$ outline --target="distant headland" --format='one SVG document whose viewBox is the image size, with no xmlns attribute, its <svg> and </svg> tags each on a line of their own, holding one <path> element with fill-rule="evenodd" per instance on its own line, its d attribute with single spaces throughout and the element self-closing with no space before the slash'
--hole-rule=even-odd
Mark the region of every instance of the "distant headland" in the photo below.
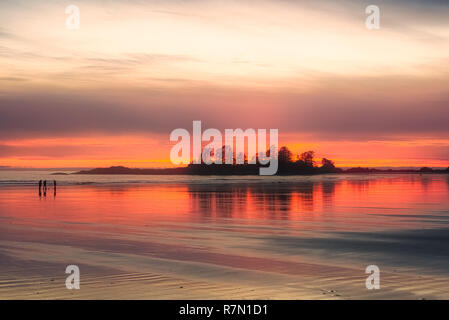
<svg viewBox="0 0 449 320">
<path fill-rule="evenodd" d="M 191 164 L 187 167 L 177 168 L 151 169 L 131 168 L 120 166 L 113 166 L 105 168 L 96 168 L 89 170 L 83 170 L 72 174 L 113 175 L 173 175 L 259 175 L 258 167 L 251 168 L 251 165 L 208 165 L 195 165 Z M 276 175 L 301 175 L 328 174 L 332 173 L 337 174 L 368 174 L 391 173 L 412 173 L 449 174 L 449 168 L 440 170 L 426 167 L 418 169 L 383 169 L 356 167 L 355 168 L 343 169 L 337 168 L 333 171 L 321 170 L 318 168 L 315 170 L 303 170 L 291 168 L 288 172 L 284 172 L 284 170 L 280 170 Z"/>
<path fill-rule="evenodd" d="M 319 162 L 314 159 L 315 153 L 311 151 L 304 152 L 294 157 L 293 153 L 286 147 L 281 147 L 278 154 L 278 170 L 276 175 L 303 175 L 326 174 L 365 174 L 388 173 L 444 173 L 449 174 L 449 167 L 446 169 L 434 169 L 427 167 L 423 167 L 419 169 L 383 169 L 356 167 L 347 169 L 337 168 L 332 160 L 323 158 Z M 130 168 L 122 166 L 113 166 L 106 168 L 97 168 L 89 170 L 81 170 L 72 174 L 94 174 L 105 175 L 109 174 L 122 175 L 126 174 L 131 175 L 259 175 L 259 168 L 263 165 L 257 164 L 250 164 L 246 159 L 242 165 L 235 162 L 231 164 L 220 163 L 216 164 L 189 164 L 187 167 L 152 169 Z"/>
</svg>

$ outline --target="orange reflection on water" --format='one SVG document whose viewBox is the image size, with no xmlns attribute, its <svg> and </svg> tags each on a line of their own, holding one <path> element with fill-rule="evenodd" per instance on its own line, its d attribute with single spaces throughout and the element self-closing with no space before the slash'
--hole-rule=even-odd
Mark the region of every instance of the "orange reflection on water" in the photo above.
<svg viewBox="0 0 449 320">
<path fill-rule="evenodd" d="M 307 222 L 310 229 L 337 230 L 383 227 L 407 227 L 426 218 L 426 223 L 432 224 L 435 217 L 444 216 L 449 208 L 449 177 L 442 175 L 408 175 L 364 178 L 357 176 L 351 176 L 346 179 L 326 180 L 312 179 L 285 179 L 256 183 L 221 183 L 195 184 L 98 185 L 66 186 L 59 187 L 56 197 L 49 191 L 46 197 L 38 197 L 37 188 L 27 187 L 2 187 L 0 195 L 0 217 L 14 219 L 18 221 L 26 219 L 29 223 L 52 223 L 67 222 L 80 224 L 87 223 L 114 225 L 150 226 L 156 223 L 197 223 L 219 221 L 224 223 L 255 224 L 269 224 L 273 221 L 290 221 L 293 228 Z"/>
</svg>

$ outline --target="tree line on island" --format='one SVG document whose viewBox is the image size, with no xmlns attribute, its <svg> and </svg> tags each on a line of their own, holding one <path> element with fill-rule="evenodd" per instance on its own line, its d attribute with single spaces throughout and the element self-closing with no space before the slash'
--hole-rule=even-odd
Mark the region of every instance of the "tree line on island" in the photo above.
<svg viewBox="0 0 449 320">
<path fill-rule="evenodd" d="M 297 155 L 295 155 L 286 147 L 284 146 L 279 149 L 277 157 L 278 165 L 277 175 L 294 175 L 307 174 L 330 173 L 337 173 L 343 171 L 336 167 L 333 161 L 322 157 L 321 162 L 315 160 L 315 151 L 307 151 Z M 224 160 L 219 161 L 219 163 L 206 164 L 202 163 L 198 164 L 190 163 L 187 168 L 190 174 L 201 175 L 258 175 L 260 167 L 266 166 L 259 163 L 257 158 L 260 157 L 270 156 L 270 151 L 268 150 L 266 154 L 256 155 L 256 164 L 249 163 L 248 158 L 242 153 L 237 156 L 237 158 L 241 158 L 241 163 L 239 165 L 235 156 L 232 160 L 232 164 L 226 164 Z M 222 153 L 225 154 L 226 147 L 223 147 Z"/>
<path fill-rule="evenodd" d="M 307 175 L 320 174 L 343 173 L 449 173 L 449 167 L 444 170 L 438 170 L 426 167 L 419 169 L 383 169 L 357 167 L 344 170 L 336 167 L 334 161 L 324 158 L 320 160 L 315 160 L 315 151 L 308 151 L 295 155 L 286 147 L 284 146 L 278 150 L 278 168 L 277 175 Z M 238 157 L 243 157 L 240 165 L 234 156 L 231 164 L 225 164 L 225 157 L 217 163 L 206 164 L 202 162 L 198 164 L 190 163 L 187 167 L 169 168 L 149 169 L 129 168 L 122 166 L 114 166 L 107 168 L 97 168 L 90 170 L 84 170 L 73 173 L 76 174 L 124 174 L 147 175 L 259 175 L 259 169 L 262 165 L 257 162 L 256 164 L 249 163 L 247 156 L 239 153 Z M 226 147 L 223 147 L 223 154 L 225 154 Z M 266 155 L 269 156 L 269 150 Z"/>
</svg>

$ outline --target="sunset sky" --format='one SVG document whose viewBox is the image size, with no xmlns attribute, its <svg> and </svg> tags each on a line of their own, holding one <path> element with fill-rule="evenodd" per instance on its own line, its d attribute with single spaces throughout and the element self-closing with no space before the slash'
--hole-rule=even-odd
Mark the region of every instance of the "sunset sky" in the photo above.
<svg viewBox="0 0 449 320">
<path fill-rule="evenodd" d="M 138 1 L 98 0 L 49 1 L 33 0 L 1 0 L 0 5 L 0 166 L 53 168 L 122 165 L 133 167 L 171 167 L 169 133 L 176 128 L 192 129 L 192 120 L 201 120 L 204 128 L 278 128 L 281 145 L 287 145 L 295 153 L 311 150 L 336 162 L 337 166 L 449 166 L 449 2 L 441 0 L 298 1 L 288 0 L 183 0 Z M 371 4 L 380 6 L 380 30 L 367 30 L 365 8 Z M 80 30 L 67 30 L 65 7 L 76 4 L 80 10 Z"/>
</svg>

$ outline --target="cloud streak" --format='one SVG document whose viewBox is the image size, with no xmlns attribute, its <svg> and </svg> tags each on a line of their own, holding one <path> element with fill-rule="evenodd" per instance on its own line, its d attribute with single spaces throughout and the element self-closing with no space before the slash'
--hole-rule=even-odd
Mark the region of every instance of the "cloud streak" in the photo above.
<svg viewBox="0 0 449 320">
<path fill-rule="evenodd" d="M 65 1 L 17 1 L 0 2 L 0 145 L 7 140 L 106 135 L 150 134 L 166 137 L 175 128 L 190 128 L 192 120 L 202 120 L 205 127 L 226 128 L 277 128 L 285 135 L 307 137 L 315 142 L 324 141 L 348 142 L 427 139 L 442 141 L 449 138 L 448 122 L 449 50 L 449 7 L 446 1 L 378 1 L 381 8 L 381 30 L 370 31 L 365 28 L 365 9 L 372 1 L 345 0 L 337 2 L 328 0 L 306 1 L 229 1 L 207 0 L 175 1 L 76 1 L 81 10 L 81 30 L 71 31 L 65 29 Z M 34 154 L 38 149 L 25 149 L 3 145 L 0 158 Z M 41 151 L 55 156 L 63 153 L 64 145 Z M 446 157 L 442 146 L 431 152 L 437 157 Z M 73 146 L 75 153 L 85 152 Z"/>
</svg>

